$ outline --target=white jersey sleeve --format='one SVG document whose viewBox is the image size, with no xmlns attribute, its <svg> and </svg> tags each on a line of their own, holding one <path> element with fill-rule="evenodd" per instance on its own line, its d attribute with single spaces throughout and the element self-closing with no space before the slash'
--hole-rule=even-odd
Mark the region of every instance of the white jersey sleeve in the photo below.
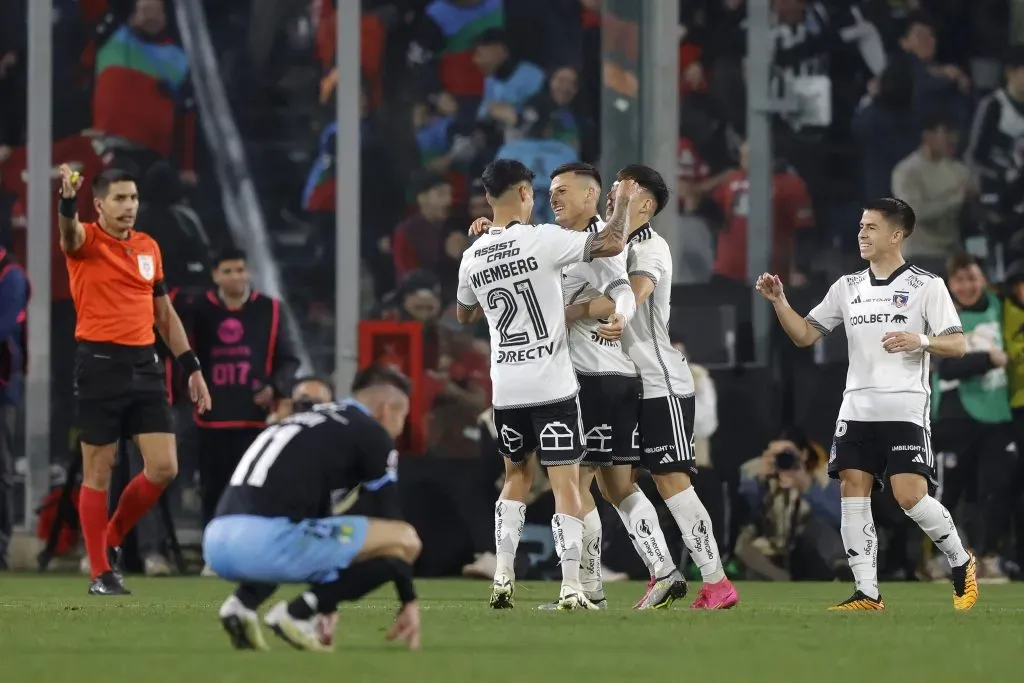
<svg viewBox="0 0 1024 683">
<path fill-rule="evenodd" d="M 590 250 L 595 237 L 595 233 L 568 230 L 552 224 L 544 224 L 537 226 L 544 244 L 544 253 L 559 268 L 575 263 L 591 261 Z"/>
<path fill-rule="evenodd" d="M 823 300 L 809 312 L 805 318 L 809 324 L 823 335 L 827 335 L 842 323 L 844 319 L 844 314 L 842 310 L 844 278 L 840 278 L 831 286 Z"/>
<path fill-rule="evenodd" d="M 478 304 L 477 298 L 469 279 L 469 266 L 473 261 L 467 257 L 471 251 L 467 249 L 460 264 L 458 285 L 456 298 L 459 307 L 469 310 L 475 308 Z"/>
<path fill-rule="evenodd" d="M 925 292 L 923 313 L 926 325 L 926 329 L 931 336 L 944 336 L 963 332 L 962 324 L 946 285 L 942 279 L 937 277 L 928 279 Z"/>
<path fill-rule="evenodd" d="M 652 280 L 655 286 L 665 279 L 666 273 L 671 273 L 671 262 L 666 263 L 666 257 L 671 257 L 667 251 L 656 249 L 636 249 L 628 273 L 629 277 L 638 276 L 645 276 Z"/>
</svg>

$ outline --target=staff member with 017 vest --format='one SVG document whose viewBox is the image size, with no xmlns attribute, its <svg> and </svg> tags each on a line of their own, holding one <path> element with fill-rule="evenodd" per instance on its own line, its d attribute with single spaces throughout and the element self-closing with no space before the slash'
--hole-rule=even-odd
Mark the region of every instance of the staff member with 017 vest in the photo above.
<svg viewBox="0 0 1024 683">
<path fill-rule="evenodd" d="M 74 376 L 78 426 L 83 458 L 83 479 L 79 502 L 79 514 L 92 576 L 89 595 L 127 595 L 120 571 L 120 545 L 125 535 L 156 502 L 177 473 L 176 443 L 162 370 L 154 348 L 154 327 L 188 374 L 189 395 L 201 414 L 211 407 L 210 394 L 180 320 L 171 303 L 164 282 L 160 248 L 149 235 L 133 230 L 139 204 L 137 185 L 131 174 L 113 168 L 98 175 L 91 184 L 98 221 L 84 224 L 77 219 L 75 200 L 83 178 L 63 164 L 58 217 L 61 247 L 65 254 L 77 317 L 75 334 L 77 342 Z M 119 439 L 132 437 L 142 454 L 145 469 L 124 489 L 113 517 L 107 519 L 107 493 Z"/>
</svg>

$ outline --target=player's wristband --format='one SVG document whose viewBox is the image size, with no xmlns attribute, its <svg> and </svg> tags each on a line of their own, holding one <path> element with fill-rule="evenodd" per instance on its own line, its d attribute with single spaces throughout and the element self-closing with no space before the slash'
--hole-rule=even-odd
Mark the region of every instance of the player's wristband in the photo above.
<svg viewBox="0 0 1024 683">
<path fill-rule="evenodd" d="M 76 214 L 76 198 L 66 198 L 62 196 L 59 200 L 58 205 L 58 211 L 60 216 L 70 219 L 74 219 Z"/>
<path fill-rule="evenodd" d="M 930 341 L 928 336 L 923 334 L 919 335 L 920 344 L 922 349 L 927 349 L 930 345 Z"/>
<path fill-rule="evenodd" d="M 193 350 L 190 349 L 176 357 L 176 360 L 181 367 L 190 375 L 201 370 L 201 365 L 196 355 Z"/>
<path fill-rule="evenodd" d="M 413 569 L 410 564 L 399 558 L 392 557 L 387 559 L 394 572 L 393 579 L 399 599 L 403 605 L 413 602 L 417 600 L 417 596 L 413 582 Z"/>
</svg>

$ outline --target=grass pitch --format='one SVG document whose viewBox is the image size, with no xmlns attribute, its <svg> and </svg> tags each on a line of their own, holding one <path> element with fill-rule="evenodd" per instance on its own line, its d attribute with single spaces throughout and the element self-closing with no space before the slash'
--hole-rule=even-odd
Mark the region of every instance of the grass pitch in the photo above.
<svg viewBox="0 0 1024 683">
<path fill-rule="evenodd" d="M 218 580 L 191 578 L 161 579 L 127 578 L 134 595 L 126 598 L 89 598 L 84 578 L 0 574 L 0 680 L 4 683 L 130 683 L 172 683 L 456 682 L 488 683 L 690 681 L 697 683 L 930 683 L 1019 680 L 1024 666 L 1024 585 L 982 586 L 980 603 L 969 614 L 952 611 L 950 587 L 931 584 L 885 584 L 886 613 L 828 614 L 823 608 L 848 596 L 851 587 L 839 584 L 740 584 L 741 606 L 727 612 L 692 612 L 687 607 L 695 592 L 671 610 L 639 613 L 628 608 L 644 590 L 638 583 L 608 585 L 611 610 L 582 613 L 541 612 L 533 608 L 557 595 L 557 584 L 519 584 L 514 611 L 494 612 L 487 607 L 489 584 L 477 581 L 420 581 L 424 648 L 415 654 L 383 641 L 394 614 L 393 589 L 387 588 L 362 602 L 343 607 L 333 654 L 295 652 L 266 630 L 271 653 L 234 652 L 215 615 L 230 586 Z M 274 598 L 292 598 L 298 587 L 289 587 Z"/>
</svg>

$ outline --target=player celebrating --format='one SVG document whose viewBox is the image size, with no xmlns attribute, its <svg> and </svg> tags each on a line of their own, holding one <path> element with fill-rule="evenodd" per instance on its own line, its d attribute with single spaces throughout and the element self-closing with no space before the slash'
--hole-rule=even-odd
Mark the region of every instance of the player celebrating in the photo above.
<svg viewBox="0 0 1024 683">
<path fill-rule="evenodd" d="M 929 484 L 934 484 L 935 463 L 929 441 L 929 353 L 944 358 L 961 358 L 966 350 L 960 320 L 943 280 L 904 261 L 901 248 L 914 229 L 916 218 L 911 206 L 899 199 L 886 198 L 867 203 L 863 212 L 858 236 L 861 256 L 869 262 L 869 268 L 836 280 L 821 303 L 803 318 L 788 303 L 779 277 L 766 273 L 759 277 L 755 287 L 774 307 L 782 327 L 797 346 L 808 347 L 841 324 L 845 324 L 848 341 L 849 369 L 829 462 L 829 475 L 841 481 L 842 505 L 841 533 L 857 585 L 851 598 L 829 609 L 845 611 L 885 609 L 877 580 L 877 544 L 870 506 L 871 489 L 887 474 L 897 503 L 947 557 L 952 568 L 955 610 L 968 610 L 978 601 L 975 559 L 963 546 L 948 509 L 930 495 Z"/>
<path fill-rule="evenodd" d="M 500 438 L 499 450 L 505 458 L 506 483 L 494 510 L 497 564 L 491 600 L 494 609 L 513 606 L 514 586 L 513 562 L 525 519 L 525 500 L 532 482 L 524 461 L 536 450 L 548 473 L 556 501 L 552 529 L 563 578 L 558 603 L 558 609 L 595 608 L 585 596 L 579 578 L 583 530 L 579 484 L 579 463 L 584 454 L 577 396 L 579 389 L 568 354 L 561 284 L 561 268 L 570 264 L 620 254 L 625 246 L 627 209 L 638 188 L 634 182 L 619 187 L 620 209 L 599 233 L 569 231 L 553 225 L 529 225 L 534 200 L 532 184 L 534 174 L 520 162 L 500 158 L 485 168 L 482 178 L 494 215 L 492 227 L 462 255 L 457 296 L 459 321 L 465 325 L 486 314 L 492 338 L 491 369 L 495 426 Z"/>
<path fill-rule="evenodd" d="M 637 307 L 626 273 L 626 252 L 613 257 L 567 266 L 563 271 L 563 289 L 569 333 L 570 356 L 580 385 L 580 404 L 587 451 L 580 473 L 580 489 L 584 527 L 581 582 L 589 600 L 598 606 L 605 606 L 601 572 L 602 525 L 591 490 L 596 474 L 603 497 L 616 508 L 637 551 L 654 577 L 669 574 L 674 567 L 653 505 L 633 482 L 632 466 L 640 461 L 640 449 L 636 436 L 641 386 L 634 363 L 624 354 L 619 340 L 606 337 L 602 322 L 620 326 L 628 325 Z M 575 162 L 555 169 L 551 177 L 551 206 L 560 225 L 571 230 L 595 232 L 603 225 L 597 209 L 602 193 L 601 177 L 593 166 Z M 665 601 L 657 606 L 667 606 L 675 597 L 667 592 Z"/>
<path fill-rule="evenodd" d="M 669 193 L 662 176 L 652 168 L 638 164 L 626 166 L 618 172 L 616 185 L 608 195 L 609 211 L 621 211 L 619 187 L 624 183 L 636 183 L 641 189 L 639 197 L 628 206 L 629 221 L 628 274 L 637 305 L 637 314 L 624 329 L 615 323 L 605 326 L 604 334 L 613 336 L 616 328 L 622 331 L 623 348 L 639 370 L 643 389 L 639 418 L 641 465 L 650 472 L 659 491 L 681 532 L 683 540 L 703 579 L 702 589 L 691 607 L 698 609 L 727 609 L 739 603 L 738 592 L 725 575 L 709 515 L 691 484 L 691 475 L 697 472 L 694 460 L 694 432 L 695 390 L 692 374 L 684 358 L 672 345 L 668 332 L 673 268 L 670 250 L 665 240 L 655 232 L 649 221 L 665 207 Z M 671 561 L 666 558 L 659 562 L 663 573 L 655 572 L 644 597 L 637 606 L 641 609 L 662 606 L 686 594 L 686 581 Z"/>
<path fill-rule="evenodd" d="M 162 368 L 154 349 L 154 328 L 185 370 L 191 398 L 201 415 L 212 406 L 199 363 L 167 293 L 159 245 L 147 234 L 133 230 L 140 199 L 134 178 L 122 170 L 106 170 L 94 179 L 92 187 L 98 222 L 82 224 L 77 218 L 75 200 L 83 179 L 63 164 L 58 215 L 61 248 L 65 253 L 77 316 L 76 331 L 75 390 L 83 464 L 83 478 L 78 508 L 92 579 L 90 595 L 127 595 L 118 569 L 121 539 L 157 501 L 178 472 L 175 439 Z M 131 437 L 140 449 L 146 468 L 126 486 L 112 519 L 107 520 L 107 496 L 118 440 Z"/>
<path fill-rule="evenodd" d="M 296 648 L 313 651 L 329 650 L 337 602 L 366 594 L 390 579 L 394 582 L 403 607 L 387 637 L 408 643 L 413 650 L 419 647 L 419 614 L 412 567 L 421 549 L 420 541 L 412 526 L 398 519 L 397 456 L 392 439 L 403 431 L 409 408 L 409 381 L 391 369 L 370 366 L 355 377 L 350 401 L 318 405 L 309 412 L 297 412 L 263 431 L 244 454 L 220 502 L 215 519 L 207 526 L 203 541 L 204 558 L 221 578 L 243 582 L 220 608 L 220 617 L 236 648 L 266 650 L 255 609 L 273 593 L 279 583 L 312 583 L 310 590 L 289 603 L 281 601 L 268 611 L 264 620 L 275 633 Z M 356 488 L 379 498 L 377 507 L 392 520 L 333 514 L 334 509 Z"/>
</svg>

